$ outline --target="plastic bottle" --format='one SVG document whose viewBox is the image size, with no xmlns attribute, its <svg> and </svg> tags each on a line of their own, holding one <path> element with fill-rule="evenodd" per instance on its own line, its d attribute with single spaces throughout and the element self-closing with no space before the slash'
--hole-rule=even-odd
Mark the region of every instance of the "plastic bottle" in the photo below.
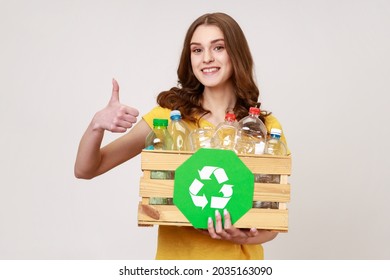
<svg viewBox="0 0 390 280">
<path fill-rule="evenodd" d="M 201 148 L 211 148 L 211 140 L 215 130 L 211 127 L 202 127 L 204 128 L 199 128 L 192 130 L 189 136 L 190 142 L 191 151 L 196 151 Z"/>
<path fill-rule="evenodd" d="M 172 138 L 172 150 L 176 150 L 183 151 L 188 150 L 190 149 L 189 144 L 188 138 L 190 133 L 190 131 L 187 125 L 182 119 L 181 114 L 179 110 L 172 110 L 170 114 L 170 117 L 171 121 L 168 126 L 168 131 Z"/>
<path fill-rule="evenodd" d="M 280 140 L 282 132 L 282 130 L 277 128 L 272 128 L 270 132 L 270 135 L 267 142 L 266 141 L 265 150 L 265 154 L 267 154 L 283 156 L 287 155 L 287 150 L 285 144 Z"/>
<path fill-rule="evenodd" d="M 278 155 L 282 156 L 287 155 L 287 150 L 285 144 L 280 140 L 282 131 L 277 128 L 271 128 L 270 135 L 265 145 L 264 153 L 272 155 Z M 270 174 L 255 174 L 255 181 L 261 183 L 280 183 L 280 177 L 276 175 Z M 253 208 L 265 208 L 278 209 L 279 202 L 255 201 Z"/>
<path fill-rule="evenodd" d="M 237 131 L 237 123 L 235 114 L 231 112 L 227 112 L 229 113 L 226 113 L 224 121 L 217 125 L 217 126 L 211 140 L 211 145 L 213 148 L 234 150 Z"/>
<path fill-rule="evenodd" d="M 276 128 L 272 128 L 270 132 L 270 135 L 265 145 L 264 153 L 266 154 L 283 156 L 287 155 L 287 150 L 285 144 L 280 140 L 282 131 L 281 130 L 281 129 Z M 270 174 L 255 174 L 255 182 L 262 183 L 279 183 L 280 181 L 280 177 L 276 175 Z"/>
<path fill-rule="evenodd" d="M 237 133 L 237 141 L 235 149 L 238 153 L 257 154 L 263 154 L 267 135 L 267 130 L 264 124 L 259 117 L 260 113 L 260 109 L 256 107 L 250 107 L 249 111 L 249 115 L 245 117 L 238 122 Z"/>
<path fill-rule="evenodd" d="M 171 150 L 172 148 L 172 138 L 169 133 L 167 129 L 168 124 L 168 120 L 166 119 L 154 119 L 153 122 L 153 129 L 148 135 L 146 138 L 145 143 L 145 149 L 150 150 Z"/>
<path fill-rule="evenodd" d="M 170 150 L 172 147 L 172 139 L 167 129 L 168 123 L 168 119 L 153 119 L 153 129 L 146 138 L 145 143 L 145 149 L 150 150 Z M 157 170 L 153 170 L 151 173 L 151 179 L 173 179 L 174 176 L 172 171 Z M 168 204 L 168 199 L 159 197 L 151 197 L 149 201 L 150 204 Z"/>
</svg>

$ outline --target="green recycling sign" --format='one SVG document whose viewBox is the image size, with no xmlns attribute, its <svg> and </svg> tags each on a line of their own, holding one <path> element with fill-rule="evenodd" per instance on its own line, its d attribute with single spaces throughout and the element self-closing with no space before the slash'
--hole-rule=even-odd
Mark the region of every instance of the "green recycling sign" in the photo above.
<svg viewBox="0 0 390 280">
<path fill-rule="evenodd" d="M 237 156 L 233 151 L 216 149 L 201 148 L 175 170 L 174 191 L 173 199 L 174 203 L 183 214 L 195 228 L 207 228 L 208 217 L 211 217 L 215 222 L 215 211 L 219 211 L 222 217 L 224 208 L 229 211 L 233 224 L 247 212 L 252 208 L 254 185 L 254 175 Z"/>
</svg>

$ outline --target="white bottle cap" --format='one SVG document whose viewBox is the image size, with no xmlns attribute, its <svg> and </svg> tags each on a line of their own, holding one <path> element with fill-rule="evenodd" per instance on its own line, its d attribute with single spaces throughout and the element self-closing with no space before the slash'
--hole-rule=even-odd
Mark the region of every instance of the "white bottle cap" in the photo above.
<svg viewBox="0 0 390 280">
<path fill-rule="evenodd" d="M 282 135 L 280 134 L 282 133 L 281 129 L 276 128 L 272 128 L 270 132 L 270 134 Z"/>
<path fill-rule="evenodd" d="M 174 115 L 181 116 L 181 112 L 178 110 L 173 110 L 170 112 L 170 116 L 176 116 Z"/>
</svg>

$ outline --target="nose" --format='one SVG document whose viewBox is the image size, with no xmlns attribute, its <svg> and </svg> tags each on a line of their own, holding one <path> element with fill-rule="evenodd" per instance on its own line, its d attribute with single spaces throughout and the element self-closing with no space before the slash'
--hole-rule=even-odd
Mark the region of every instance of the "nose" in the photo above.
<svg viewBox="0 0 390 280">
<path fill-rule="evenodd" d="M 209 63 L 214 62 L 215 59 L 214 58 L 211 52 L 212 51 L 206 51 L 205 50 L 203 59 L 204 63 Z"/>
</svg>

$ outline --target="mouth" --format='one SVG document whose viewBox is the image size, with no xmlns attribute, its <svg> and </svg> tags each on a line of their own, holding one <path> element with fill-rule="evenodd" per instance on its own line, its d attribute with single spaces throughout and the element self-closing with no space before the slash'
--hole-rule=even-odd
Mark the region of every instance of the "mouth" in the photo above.
<svg viewBox="0 0 390 280">
<path fill-rule="evenodd" d="M 214 73 L 218 71 L 219 71 L 220 68 L 218 67 L 211 67 L 207 68 L 204 68 L 200 70 L 204 73 Z"/>
</svg>

